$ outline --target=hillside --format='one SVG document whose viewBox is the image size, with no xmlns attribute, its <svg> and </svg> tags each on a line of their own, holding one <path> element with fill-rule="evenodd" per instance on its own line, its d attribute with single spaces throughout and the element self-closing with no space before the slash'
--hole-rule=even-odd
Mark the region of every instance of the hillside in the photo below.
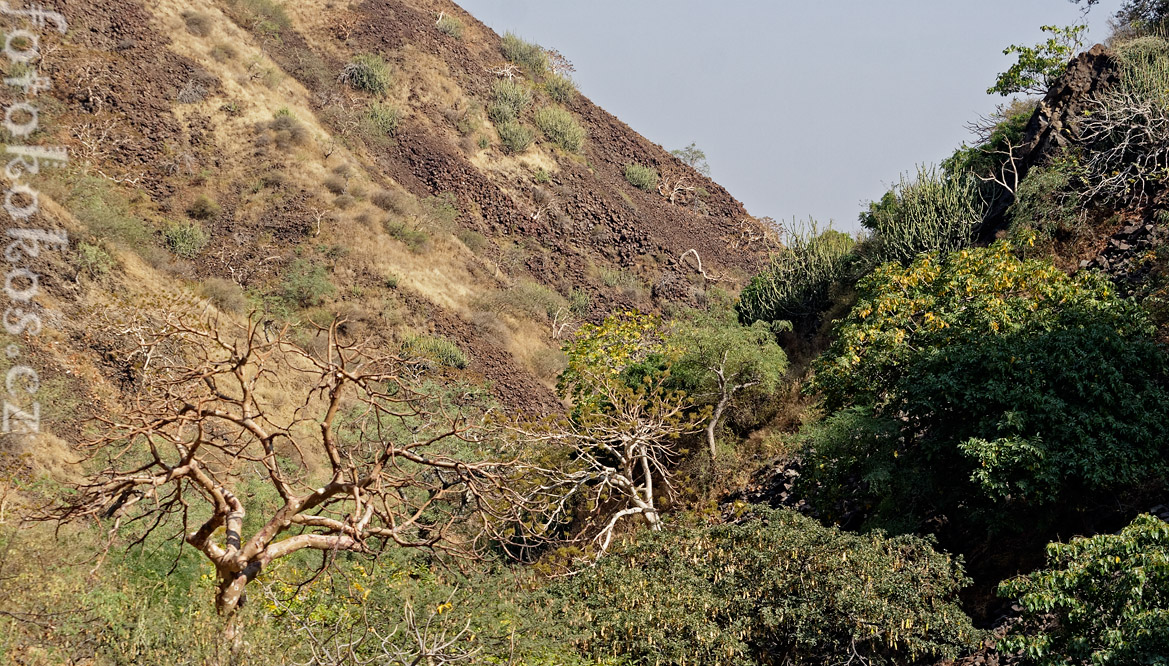
<svg viewBox="0 0 1169 666">
<path fill-rule="evenodd" d="M 1010 98 L 940 165 L 908 174 L 860 213 L 861 235 L 809 225 L 778 234 L 699 170 L 702 162 L 653 144 L 579 93 L 559 52 L 489 28 L 446 0 L 70 0 L 62 15 L 0 6 L 7 33 L 5 214 L 4 427 L 0 441 L 0 662 L 26 665 L 187 664 L 646 666 L 1164 664 L 1169 650 L 1169 128 L 1169 2 L 1125 0 L 1109 42 L 1085 49 L 1079 26 L 1041 28 L 1052 40 L 1006 51 L 1020 58 L 989 90 Z"/>
<path fill-rule="evenodd" d="M 693 247 L 713 275 L 742 280 L 761 261 L 761 230 L 729 194 L 574 91 L 563 105 L 588 133 L 580 151 L 567 151 L 543 139 L 521 152 L 505 151 L 486 112 L 503 58 L 499 37 L 451 3 L 390 2 L 277 4 L 240 2 L 70 2 L 71 31 L 43 60 L 54 83 L 42 140 L 71 149 L 70 169 L 45 175 L 46 204 L 63 208 L 63 222 L 76 239 L 121 263 L 142 263 L 142 284 L 192 289 L 232 304 L 240 314 L 257 306 L 287 317 L 282 291 L 292 271 L 320 277 L 320 294 L 303 294 L 292 307 L 337 311 L 391 341 L 418 334 L 446 337 L 470 356 L 470 374 L 489 382 L 505 404 L 541 412 L 559 408 L 549 388 L 558 371 L 552 328 L 597 315 L 600 304 L 653 309 L 667 302 L 690 303 L 702 298 L 702 277 L 679 257 Z M 621 173 L 628 162 L 654 166 L 665 179 L 684 179 L 704 194 L 675 200 L 630 186 Z M 102 280 L 78 280 L 82 267 L 71 266 L 72 285 L 46 285 L 61 301 L 96 300 L 117 289 L 123 270 L 102 271 Z M 357 89 L 339 80 L 346 66 L 365 54 L 384 59 L 391 82 L 384 94 Z M 200 247 L 168 252 L 168 233 L 176 224 L 196 227 Z M 438 31 L 434 20 L 441 13 L 463 24 L 460 38 Z M 535 80 L 535 108 L 552 104 Z M 75 312 L 66 306 L 64 320 L 82 326 Z M 103 219 L 109 209 L 119 210 L 120 220 Z"/>
</svg>

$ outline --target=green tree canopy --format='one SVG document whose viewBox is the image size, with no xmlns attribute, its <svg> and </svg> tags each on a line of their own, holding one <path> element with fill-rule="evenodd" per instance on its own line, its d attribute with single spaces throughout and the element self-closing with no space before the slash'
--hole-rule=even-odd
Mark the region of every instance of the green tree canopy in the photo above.
<svg viewBox="0 0 1169 666">
<path fill-rule="evenodd" d="M 904 418 L 903 440 L 886 461 L 905 475 L 935 480 L 935 491 L 951 493 L 950 505 L 975 505 L 977 496 L 992 502 L 1007 500 L 1038 506 L 1160 477 L 1169 472 L 1162 426 L 1169 415 L 1166 356 L 1153 339 L 1153 328 L 1146 314 L 1131 300 L 1120 298 L 1105 277 L 1087 271 L 1068 276 L 1048 261 L 1020 260 L 1006 241 L 989 248 L 960 251 L 941 264 L 934 255 L 923 255 L 907 267 L 886 264 L 860 283 L 858 303 L 839 327 L 835 343 L 815 364 L 814 388 L 822 392 L 831 410 L 852 404 L 875 406 L 877 415 Z M 969 478 L 973 488 L 953 483 L 954 478 Z M 903 470 L 919 466 L 913 475 Z"/>
<path fill-rule="evenodd" d="M 1018 93 L 1044 95 L 1049 88 L 1066 70 L 1070 60 L 1081 48 L 1086 25 L 1064 26 L 1042 26 L 1041 30 L 1052 35 L 1047 41 L 1031 46 L 1012 45 L 1003 50 L 1004 55 L 1018 54 L 1018 61 L 999 76 L 995 84 L 987 90 L 988 94 L 1007 96 Z"/>
<path fill-rule="evenodd" d="M 1023 620 L 1002 645 L 1005 651 L 1021 651 L 1028 663 L 1044 666 L 1062 666 L 1070 664 L 1138 664 L 1161 665 L 1169 663 L 1169 523 L 1147 514 L 1140 516 L 1119 533 L 1075 539 L 1068 543 L 1052 543 L 1047 547 L 1048 568 L 1001 584 L 1000 596 L 1019 600 L 1023 610 Z"/>
<path fill-rule="evenodd" d="M 596 565 L 554 589 L 584 636 L 582 647 L 597 656 L 622 655 L 637 664 L 717 664 L 744 666 L 759 664 L 832 664 L 846 662 L 851 655 L 868 664 L 907 664 L 922 658 L 952 657 L 981 638 L 956 602 L 957 592 L 967 584 L 960 563 L 934 549 L 930 540 L 907 536 L 892 538 L 880 533 L 857 535 L 826 527 L 796 513 L 752 506 L 753 518 L 737 523 L 642 534 L 636 543 L 616 549 Z"/>
<path fill-rule="evenodd" d="M 740 325 L 732 309 L 717 306 L 711 311 L 693 310 L 686 313 L 672 325 L 666 342 L 675 359 L 670 368 L 675 384 L 688 392 L 697 404 L 710 404 L 714 409 L 705 431 L 712 458 L 716 456 L 715 435 L 724 413 L 738 394 L 749 392 L 767 394 L 775 391 L 787 368 L 787 357 L 776 342 L 771 326 L 759 320 L 749 327 Z"/>
</svg>

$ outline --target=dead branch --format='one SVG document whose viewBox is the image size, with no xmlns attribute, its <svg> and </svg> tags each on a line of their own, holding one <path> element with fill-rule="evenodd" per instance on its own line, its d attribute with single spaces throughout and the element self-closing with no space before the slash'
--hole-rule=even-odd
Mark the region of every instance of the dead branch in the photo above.
<svg viewBox="0 0 1169 666">
<path fill-rule="evenodd" d="M 457 442 L 481 443 L 475 415 L 418 392 L 410 383 L 408 361 L 379 352 L 368 343 L 343 341 L 340 320 L 318 332 L 327 339 L 322 354 L 313 354 L 290 341 L 287 328 L 268 336 L 258 320 L 238 328 L 214 320 L 168 315 L 161 322 L 132 321 L 125 325 L 110 317 L 102 326 L 126 346 L 113 354 L 138 372 L 140 385 L 124 414 L 96 417 L 100 435 L 83 445 L 87 463 L 100 469 L 77 486 L 77 494 L 47 516 L 60 521 L 99 520 L 123 528 L 138 526 L 134 544 L 162 537 L 181 526 L 185 542 L 205 555 L 217 571 L 216 610 L 229 616 L 244 603 L 246 585 L 275 560 L 304 549 L 374 553 L 388 547 L 424 548 L 458 557 L 476 557 L 502 508 L 504 463 L 465 460 L 457 456 Z M 279 499 L 279 507 L 269 512 L 238 487 L 257 473 Z M 245 519 L 260 510 L 258 527 L 245 531 Z M 281 410 L 273 395 L 290 406 Z"/>
<path fill-rule="evenodd" d="M 672 468 L 678 454 L 676 446 L 680 436 L 701 431 L 705 415 L 685 414 L 690 405 L 683 394 L 664 389 L 663 378 L 652 379 L 650 384 L 633 390 L 616 378 L 593 376 L 588 381 L 597 388 L 596 403 L 580 406 L 572 418 L 558 417 L 538 423 L 510 423 L 505 426 L 519 451 L 544 451 L 562 463 L 555 465 L 523 463 L 522 473 L 513 479 L 514 503 L 527 511 L 521 523 L 530 526 L 524 536 L 534 540 L 547 539 L 558 533 L 580 507 L 598 519 L 571 541 L 583 541 L 593 547 L 598 558 L 607 550 L 617 527 L 625 517 L 639 516 L 652 531 L 663 528 L 659 510 L 662 498 L 673 497 Z M 607 506 L 613 510 L 608 516 L 600 513 Z"/>
<path fill-rule="evenodd" d="M 717 278 L 709 274 L 705 271 L 699 254 L 696 249 L 692 248 L 679 257 L 679 261 L 684 264 L 686 257 L 692 254 L 696 258 L 698 272 L 702 275 L 704 279 L 710 282 L 716 282 L 725 281 L 721 278 Z"/>
<path fill-rule="evenodd" d="M 496 76 L 511 80 L 521 72 L 515 64 L 509 63 L 503 63 L 487 67 L 485 67 L 485 71 Z"/>
</svg>

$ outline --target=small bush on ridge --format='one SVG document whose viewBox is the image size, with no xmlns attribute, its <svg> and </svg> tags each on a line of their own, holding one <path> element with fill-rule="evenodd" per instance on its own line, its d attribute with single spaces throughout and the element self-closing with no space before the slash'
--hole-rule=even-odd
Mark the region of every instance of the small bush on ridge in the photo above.
<svg viewBox="0 0 1169 666">
<path fill-rule="evenodd" d="M 195 257 L 209 243 L 209 238 L 206 232 L 197 224 L 185 222 L 167 224 L 163 231 L 163 237 L 167 248 L 180 257 L 188 259 Z"/>
<path fill-rule="evenodd" d="M 546 138 L 568 152 L 578 152 L 583 148 L 586 132 L 568 111 L 559 107 L 548 106 L 540 109 L 534 114 L 533 119 Z"/>
<path fill-rule="evenodd" d="M 533 75 L 541 75 L 547 71 L 549 64 L 548 56 L 544 49 L 537 44 L 526 42 L 513 33 L 509 32 L 503 36 L 501 47 L 502 54 L 508 60 L 524 67 Z"/>
<path fill-rule="evenodd" d="M 510 121 L 497 126 L 497 131 L 503 144 L 507 152 L 515 154 L 522 153 L 530 147 L 535 138 L 535 131 L 516 122 Z"/>
<path fill-rule="evenodd" d="M 387 93 L 392 84 L 392 79 L 389 66 L 381 56 L 373 54 L 363 54 L 358 56 L 343 69 L 339 79 L 342 83 L 346 83 L 355 89 L 365 91 L 380 96 Z"/>
<path fill-rule="evenodd" d="M 624 167 L 624 175 L 627 181 L 633 186 L 648 192 L 656 191 L 659 180 L 659 174 L 652 166 L 630 163 Z"/>
</svg>

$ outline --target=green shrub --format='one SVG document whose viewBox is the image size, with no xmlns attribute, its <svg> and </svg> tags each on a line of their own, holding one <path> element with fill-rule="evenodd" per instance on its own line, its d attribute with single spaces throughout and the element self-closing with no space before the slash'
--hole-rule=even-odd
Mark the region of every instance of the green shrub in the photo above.
<svg viewBox="0 0 1169 666">
<path fill-rule="evenodd" d="M 99 278 L 108 274 L 116 264 L 113 258 L 102 247 L 82 241 L 77 246 L 79 270 L 91 277 Z"/>
<path fill-rule="evenodd" d="M 549 63 L 547 54 L 543 48 L 536 44 L 527 42 L 509 31 L 502 39 L 501 51 L 504 58 L 525 68 L 531 75 L 536 76 L 542 75 L 547 71 Z"/>
<path fill-rule="evenodd" d="M 535 131 L 516 122 L 506 122 L 497 126 L 497 131 L 499 134 L 502 143 L 507 152 L 514 154 L 518 154 L 523 152 L 529 148 L 535 139 Z"/>
<path fill-rule="evenodd" d="M 274 0 L 230 0 L 230 3 L 236 14 L 242 18 L 241 25 L 247 25 L 261 34 L 278 37 L 281 32 L 291 28 L 292 23 L 285 10 L 283 4 Z"/>
<path fill-rule="evenodd" d="M 743 290 L 736 308 L 741 321 L 748 323 L 759 321 L 796 321 L 819 314 L 830 301 L 833 286 L 847 276 L 855 243 L 851 236 L 831 229 L 819 233 L 813 221 L 806 230 L 796 230 L 785 239 L 787 245 L 771 258 L 769 267 L 755 276 Z"/>
<path fill-rule="evenodd" d="M 860 406 L 841 410 L 804 428 L 800 431 L 802 467 L 796 486 L 800 497 L 806 498 L 819 520 L 838 524 L 847 518 L 849 513 L 863 505 L 877 506 L 876 512 L 882 516 L 893 514 L 902 507 L 893 506 L 899 499 L 892 486 L 897 468 L 894 453 L 901 442 L 899 421 L 876 416 L 870 406 Z"/>
<path fill-rule="evenodd" d="M 424 199 L 421 204 L 427 222 L 443 230 L 449 231 L 453 229 L 461 214 L 456 195 L 452 192 L 444 192 Z"/>
<path fill-rule="evenodd" d="M 189 259 L 195 257 L 210 242 L 207 233 L 197 224 L 187 222 L 169 223 L 163 230 L 163 236 L 165 244 L 170 251 L 181 257 Z"/>
<path fill-rule="evenodd" d="M 1069 664 L 1164 664 L 1169 651 L 1169 524 L 1153 516 L 1141 515 L 1119 533 L 1050 544 L 1047 549 L 1047 569 L 1005 582 L 1000 587 L 1000 596 L 1018 600 L 1023 612 L 1023 622 L 1015 627 L 999 648 L 1004 653 L 1022 651 L 1025 663 L 1041 666 L 1062 666 Z"/>
<path fill-rule="evenodd" d="M 449 36 L 455 39 L 461 39 L 464 28 L 460 20 L 453 16 L 444 13 L 436 23 L 436 27 L 440 32 Z"/>
<path fill-rule="evenodd" d="M 587 317 L 591 309 L 591 298 L 587 292 L 581 290 L 573 289 L 569 296 L 569 308 L 572 313 L 579 317 Z"/>
<path fill-rule="evenodd" d="M 555 74 L 548 76 L 544 83 L 545 93 L 553 100 L 558 103 L 567 104 L 573 99 L 576 93 L 576 87 L 574 82 L 568 77 Z"/>
<path fill-rule="evenodd" d="M 630 184 L 639 189 L 649 192 L 653 192 L 657 190 L 659 179 L 659 175 L 656 169 L 650 166 L 632 163 L 624 165 L 624 175 L 626 179 Z"/>
<path fill-rule="evenodd" d="M 560 107 L 548 106 L 537 110 L 532 118 L 534 122 L 548 140 L 569 152 L 578 152 L 583 148 L 586 132 L 568 111 Z"/>
<path fill-rule="evenodd" d="M 315 307 L 321 305 L 325 299 L 333 295 L 336 289 L 328 277 L 327 271 L 323 266 L 315 265 L 305 259 L 297 259 L 291 264 L 282 284 L 281 294 L 285 301 L 301 307 Z"/>
<path fill-rule="evenodd" d="M 532 102 L 532 95 L 530 90 L 522 81 L 507 79 L 499 79 L 492 86 L 493 101 L 488 111 L 489 118 L 497 125 L 517 121 Z"/>
<path fill-rule="evenodd" d="M 1067 163 L 1058 161 L 1047 166 L 1031 168 L 1017 189 L 1014 203 L 1010 209 L 1011 231 L 1016 238 L 1021 238 L 1031 230 L 1049 239 L 1058 233 L 1073 232 L 1085 224 L 1085 214 L 1080 204 L 1078 193 L 1072 185 L 1073 167 Z"/>
<path fill-rule="evenodd" d="M 383 224 L 385 231 L 393 237 L 405 244 L 410 251 L 416 253 L 422 253 L 428 251 L 430 247 L 430 237 L 425 231 L 413 228 L 403 221 L 387 218 Z"/>
<path fill-rule="evenodd" d="M 211 220 L 218 217 L 221 213 L 221 209 L 218 203 L 213 199 L 204 194 L 197 197 L 191 205 L 186 210 L 187 215 L 193 219 L 203 221 Z"/>
<path fill-rule="evenodd" d="M 369 127 L 379 135 L 393 137 L 397 132 L 402 115 L 398 108 L 381 102 L 374 102 L 366 110 L 365 117 Z"/>
<path fill-rule="evenodd" d="M 458 229 L 455 234 L 456 238 L 473 253 L 478 254 L 489 247 L 490 243 L 484 235 L 476 231 L 468 229 Z"/>
<path fill-rule="evenodd" d="M 412 335 L 402 342 L 400 354 L 409 359 L 451 368 L 464 369 L 468 366 L 469 360 L 465 353 L 454 343 L 442 337 L 422 335 Z"/>
<path fill-rule="evenodd" d="M 346 83 L 355 89 L 371 93 L 380 96 L 388 92 L 392 84 L 392 78 L 389 66 L 380 55 L 373 54 L 363 54 L 358 56 L 344 68 L 339 78 L 340 81 Z"/>
<path fill-rule="evenodd" d="M 71 211 L 86 227 L 93 236 L 119 243 L 138 251 L 151 247 L 157 248 L 150 230 L 142 219 L 136 215 L 120 192 L 114 190 L 109 181 L 96 177 L 83 177 L 71 185 L 65 196 Z"/>
<path fill-rule="evenodd" d="M 874 232 L 869 248 L 871 264 L 877 265 L 892 261 L 907 264 L 922 252 L 938 252 L 943 256 L 969 246 L 983 217 L 983 207 L 977 195 L 978 190 L 977 179 L 968 173 L 950 177 L 933 169 L 921 168 L 913 181 L 903 175 L 900 184 L 878 204 L 870 205 L 870 212 L 862 218 L 862 224 Z"/>
<path fill-rule="evenodd" d="M 794 512 L 752 507 L 753 517 L 736 523 L 641 534 L 635 544 L 621 547 L 552 591 L 563 600 L 563 613 L 584 634 L 579 644 L 598 658 L 620 655 L 634 663 L 669 665 L 721 663 L 730 666 L 751 666 L 774 663 L 811 664 L 842 663 L 854 655 L 859 663 L 878 665 L 925 663 L 956 656 L 982 638 L 958 605 L 957 592 L 968 583 L 958 562 L 934 550 L 932 541 L 909 536 L 890 538 L 879 532 L 862 536 L 824 527 Z"/>
<path fill-rule="evenodd" d="M 1047 261 L 1017 259 L 1010 243 L 1000 242 L 993 247 L 960 251 L 941 263 L 934 254 L 922 255 L 908 267 L 888 263 L 858 283 L 858 299 L 851 313 L 839 324 L 833 345 L 815 362 L 812 388 L 822 393 L 829 410 L 849 405 L 875 406 L 877 416 L 907 418 L 906 441 L 890 461 L 898 478 L 931 488 L 905 488 L 903 512 L 920 496 L 920 503 L 984 513 L 990 523 L 1014 523 L 1028 511 L 1057 506 L 1066 509 L 1121 488 L 1162 479 L 1169 471 L 1163 448 L 1163 424 L 1169 416 L 1169 361 L 1154 339 L 1154 326 L 1134 302 L 1119 297 L 1106 277 L 1084 270 L 1071 277 Z"/>
</svg>

